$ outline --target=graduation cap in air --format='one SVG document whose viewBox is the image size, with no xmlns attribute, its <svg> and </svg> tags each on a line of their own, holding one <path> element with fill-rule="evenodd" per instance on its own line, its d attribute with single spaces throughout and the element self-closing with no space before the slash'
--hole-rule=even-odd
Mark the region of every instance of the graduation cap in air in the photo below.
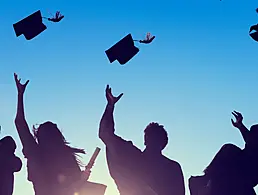
<svg viewBox="0 0 258 195">
<path fill-rule="evenodd" d="M 112 63 L 116 60 L 122 65 L 126 64 L 129 60 L 130 60 L 139 52 L 139 48 L 138 48 L 134 46 L 134 41 L 131 34 L 129 34 L 126 36 L 110 48 L 107 50 L 105 52 L 110 62 L 111 63 Z"/>
<path fill-rule="evenodd" d="M 249 31 L 249 35 L 253 38 L 252 39 L 258 42 L 258 24 L 251 26 Z M 254 31 L 256 32 L 251 32 Z"/>
<path fill-rule="evenodd" d="M 32 14 L 18 22 L 14 24 L 13 23 L 14 30 L 16 34 L 17 37 L 23 34 L 27 40 L 31 40 L 32 39 L 47 29 L 47 27 L 43 24 L 40 10 Z"/>
<path fill-rule="evenodd" d="M 54 22 L 58 22 L 64 18 L 65 17 L 61 15 L 60 12 L 57 12 L 55 17 L 51 18 L 42 17 L 41 12 L 39 9 L 38 11 L 37 11 L 18 22 L 14 24 L 13 23 L 13 27 L 17 37 L 23 34 L 25 36 L 26 40 L 30 40 L 37 36 L 41 33 L 47 29 L 47 28 L 43 23 L 42 19 L 44 18 L 49 20 L 50 21 Z"/>
</svg>

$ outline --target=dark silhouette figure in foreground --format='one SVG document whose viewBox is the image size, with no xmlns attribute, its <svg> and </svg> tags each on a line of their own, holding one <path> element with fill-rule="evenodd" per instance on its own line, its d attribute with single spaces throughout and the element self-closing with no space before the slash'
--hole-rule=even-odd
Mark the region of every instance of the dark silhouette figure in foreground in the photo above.
<svg viewBox="0 0 258 195">
<path fill-rule="evenodd" d="M 167 132 L 165 130 L 163 126 L 156 123 L 150 123 L 144 131 L 145 149 L 143 152 L 139 149 L 130 141 L 125 140 L 115 134 L 114 121 L 113 115 L 115 104 L 122 96 L 124 94 L 120 94 L 118 97 L 114 97 L 111 92 L 111 88 L 107 85 L 106 92 L 106 97 L 108 102 L 100 123 L 99 134 L 100 139 L 106 144 L 106 154 L 110 175 L 114 179 L 119 191 L 121 195 L 184 195 L 185 191 L 183 175 L 180 164 L 162 155 L 162 151 L 166 146 L 168 142 Z"/>
<path fill-rule="evenodd" d="M 256 194 L 253 188 L 258 184 L 258 125 L 253 125 L 249 131 L 242 122 L 243 118 L 241 113 L 234 111 L 232 114 L 236 117 L 236 123 L 231 119 L 233 126 L 239 129 L 246 144 L 244 149 L 242 150 L 238 147 L 232 144 L 227 144 L 223 145 L 210 164 L 204 171 L 205 175 L 203 176 L 191 177 L 189 180 L 189 186 L 191 195 L 196 195 L 199 193 L 213 195 L 218 195 L 216 194 L 225 195 L 233 194 L 236 195 L 254 195 Z"/>
<path fill-rule="evenodd" d="M 3 195 L 11 195 L 13 194 L 14 182 L 14 172 L 18 172 L 20 171 L 22 167 L 22 163 L 20 159 L 16 155 L 15 157 L 16 144 L 12 137 L 8 136 L 6 136 L 0 140 L 0 189 L 0 194 Z"/>
<path fill-rule="evenodd" d="M 34 187 L 35 195 L 73 195 L 77 189 L 73 184 L 81 179 L 82 175 L 80 168 L 82 164 L 77 157 L 80 154 L 85 154 L 84 150 L 70 147 L 62 134 L 58 128 L 57 125 L 51 122 L 45 122 L 33 130 L 34 136 L 31 133 L 25 118 L 24 107 L 24 101 L 23 103 L 25 89 L 29 81 L 24 84 L 21 83 L 16 74 L 14 76 L 18 92 L 18 99 L 17 114 L 15 119 L 15 123 L 23 148 L 24 157 L 27 158 L 27 162 L 28 180 L 32 182 Z M 87 180 L 88 177 L 84 179 Z"/>
</svg>

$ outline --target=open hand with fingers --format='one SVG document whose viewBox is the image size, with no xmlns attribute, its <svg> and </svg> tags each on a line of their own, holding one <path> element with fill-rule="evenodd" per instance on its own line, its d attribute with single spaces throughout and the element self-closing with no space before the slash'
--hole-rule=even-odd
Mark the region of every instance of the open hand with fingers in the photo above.
<svg viewBox="0 0 258 195">
<path fill-rule="evenodd" d="M 119 99 L 123 96 L 123 93 L 122 93 L 118 96 L 116 97 L 112 95 L 112 92 L 110 87 L 108 86 L 110 85 L 107 85 L 106 90 L 106 97 L 109 105 L 115 105 L 116 102 L 120 100 Z"/>
<path fill-rule="evenodd" d="M 18 79 L 18 75 L 15 73 L 14 72 L 14 77 L 16 84 L 17 90 L 19 95 L 23 95 L 25 91 L 26 87 L 29 82 L 29 80 L 26 81 L 25 84 L 21 84 L 21 79 Z"/>
<path fill-rule="evenodd" d="M 243 118 L 242 114 L 236 111 L 233 111 L 232 113 L 235 117 L 236 121 L 234 123 L 233 119 L 231 119 L 232 125 L 237 128 L 239 128 L 243 125 L 242 120 L 243 122 Z"/>
</svg>

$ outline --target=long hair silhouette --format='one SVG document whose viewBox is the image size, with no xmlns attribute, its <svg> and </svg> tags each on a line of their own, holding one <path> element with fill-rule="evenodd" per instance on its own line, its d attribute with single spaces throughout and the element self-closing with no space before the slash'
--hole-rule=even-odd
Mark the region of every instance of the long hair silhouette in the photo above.
<svg viewBox="0 0 258 195">
<path fill-rule="evenodd" d="M 62 133 L 58 128 L 57 125 L 49 121 L 39 125 L 39 127 L 35 126 L 34 124 L 32 130 L 34 137 L 35 141 L 37 142 L 40 147 L 41 151 L 48 154 L 52 153 L 53 155 L 62 154 L 70 155 L 76 160 L 77 164 L 81 167 L 85 166 L 84 165 L 80 159 L 79 160 L 80 156 L 79 154 L 85 154 L 85 150 L 83 149 L 75 148 L 68 145 L 71 144 L 67 141 Z"/>
</svg>

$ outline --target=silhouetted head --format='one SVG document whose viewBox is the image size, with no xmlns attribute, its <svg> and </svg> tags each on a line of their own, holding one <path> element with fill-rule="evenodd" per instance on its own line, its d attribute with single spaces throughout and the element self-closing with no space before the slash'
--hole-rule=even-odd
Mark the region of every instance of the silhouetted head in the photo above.
<svg viewBox="0 0 258 195">
<path fill-rule="evenodd" d="M 144 133 L 144 143 L 146 147 L 147 148 L 151 150 L 156 150 L 162 151 L 166 146 L 168 142 L 168 136 L 166 131 L 163 126 L 157 123 L 152 122 L 145 128 Z"/>
<path fill-rule="evenodd" d="M 42 152 L 47 156 L 56 156 L 58 155 L 65 159 L 71 155 L 75 158 L 79 166 L 81 164 L 80 160 L 76 157 L 78 153 L 85 154 L 85 151 L 82 149 L 74 148 L 69 146 L 69 144 L 65 139 L 65 138 L 61 132 L 58 128 L 56 124 L 53 123 L 48 121 L 42 124 L 37 128 L 33 127 L 34 138 L 35 138 Z"/>
<path fill-rule="evenodd" d="M 58 146 L 63 145 L 66 143 L 65 139 L 61 132 L 58 128 L 56 124 L 53 123 L 48 121 L 42 124 L 37 128 L 33 127 L 33 130 L 34 136 L 40 146 L 44 148 L 54 147 Z"/>
<path fill-rule="evenodd" d="M 11 136 L 7 136 L 3 138 L 0 140 L 0 146 L 1 150 L 3 149 L 5 151 L 9 153 L 10 151 L 10 153 L 14 153 L 16 149 L 16 144 L 14 140 Z"/>
</svg>

